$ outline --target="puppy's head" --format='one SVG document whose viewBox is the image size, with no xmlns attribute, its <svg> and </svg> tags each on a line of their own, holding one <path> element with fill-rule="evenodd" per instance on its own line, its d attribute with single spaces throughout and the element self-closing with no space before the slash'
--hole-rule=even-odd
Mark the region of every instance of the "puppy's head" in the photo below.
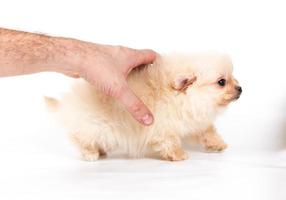
<svg viewBox="0 0 286 200">
<path fill-rule="evenodd" d="M 233 77 L 232 72 L 232 65 L 231 61 L 229 57 L 225 55 L 214 53 L 210 53 L 206 54 L 200 54 L 189 56 L 184 56 L 175 60 L 171 61 L 172 69 L 173 69 L 172 73 L 171 88 L 178 93 L 185 95 L 191 101 L 200 101 L 204 105 L 209 105 L 217 107 L 222 107 L 226 106 L 231 102 L 238 99 L 242 93 L 242 89 L 239 84 L 237 80 Z"/>
</svg>

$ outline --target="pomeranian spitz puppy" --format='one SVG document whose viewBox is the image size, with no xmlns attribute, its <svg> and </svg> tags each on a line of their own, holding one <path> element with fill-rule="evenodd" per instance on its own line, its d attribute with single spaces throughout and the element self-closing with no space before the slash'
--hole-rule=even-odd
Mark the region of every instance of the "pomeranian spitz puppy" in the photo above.
<svg viewBox="0 0 286 200">
<path fill-rule="evenodd" d="M 72 140 L 79 149 L 85 160 L 94 161 L 112 151 L 120 149 L 133 157 L 141 157 L 151 150 L 165 160 L 176 161 L 187 159 L 188 155 L 181 146 L 181 141 L 191 136 L 195 137 L 206 151 L 223 151 L 227 146 L 216 130 L 213 123 L 217 115 L 231 102 L 239 99 L 242 89 L 232 75 L 232 62 L 227 55 L 216 53 L 200 53 L 188 55 L 160 55 L 153 64 L 132 71 L 128 78 L 128 82 L 133 91 L 140 97 L 153 113 L 155 121 L 151 126 L 144 126 L 135 121 L 127 111 L 117 101 L 101 92 L 87 81 L 77 80 L 71 92 L 65 94 L 60 101 L 47 97 L 46 102 L 50 108 L 54 111 L 60 120 L 70 132 Z"/>
</svg>

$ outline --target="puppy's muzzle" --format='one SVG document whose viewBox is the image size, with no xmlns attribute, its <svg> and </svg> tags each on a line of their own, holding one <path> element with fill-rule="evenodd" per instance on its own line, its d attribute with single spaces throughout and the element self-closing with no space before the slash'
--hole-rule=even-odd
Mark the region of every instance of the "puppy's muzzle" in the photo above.
<svg viewBox="0 0 286 200">
<path fill-rule="evenodd" d="M 235 88 L 237 95 L 236 93 L 235 99 L 239 99 L 240 96 L 242 92 L 242 88 L 240 86 L 236 86 Z"/>
</svg>

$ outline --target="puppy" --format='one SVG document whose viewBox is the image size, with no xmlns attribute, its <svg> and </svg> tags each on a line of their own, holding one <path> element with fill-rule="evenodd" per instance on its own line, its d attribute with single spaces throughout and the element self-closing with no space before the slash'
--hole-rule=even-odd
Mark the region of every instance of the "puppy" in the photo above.
<svg viewBox="0 0 286 200">
<path fill-rule="evenodd" d="M 128 78 L 129 85 L 132 89 L 150 109 L 154 115 L 155 121 L 151 126 L 146 127 L 136 122 L 126 110 L 118 102 L 102 93 L 85 81 L 81 80 L 75 84 L 71 92 L 65 95 L 61 101 L 50 98 L 46 98 L 47 105 L 57 114 L 59 118 L 71 133 L 72 141 L 77 145 L 85 160 L 94 161 L 109 152 L 119 149 L 123 150 L 133 157 L 143 157 L 150 149 L 165 160 L 176 161 L 187 159 L 187 154 L 181 146 L 181 140 L 194 135 L 207 151 L 223 151 L 227 146 L 216 130 L 213 124 L 215 118 L 230 102 L 239 98 L 242 90 L 232 75 L 232 63 L 228 56 L 216 53 L 204 53 L 190 55 L 160 55 L 154 63 L 143 68 L 132 71 Z"/>
</svg>

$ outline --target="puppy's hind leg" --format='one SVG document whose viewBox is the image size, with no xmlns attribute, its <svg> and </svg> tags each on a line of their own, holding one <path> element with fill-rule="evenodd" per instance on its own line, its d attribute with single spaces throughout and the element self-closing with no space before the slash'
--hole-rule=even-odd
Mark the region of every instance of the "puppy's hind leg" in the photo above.
<svg viewBox="0 0 286 200">
<path fill-rule="evenodd" d="M 81 153 L 84 160 L 89 161 L 94 161 L 98 160 L 100 156 L 106 156 L 106 152 L 101 148 L 99 146 L 95 140 L 95 139 L 83 137 L 79 134 L 78 133 L 76 134 L 71 134 L 71 139 L 74 144 L 78 147 Z"/>
<path fill-rule="evenodd" d="M 227 148 L 227 144 L 225 143 L 221 137 L 216 131 L 216 129 L 212 126 L 210 126 L 206 131 L 198 135 L 198 137 L 199 141 L 206 151 L 211 152 L 218 152 L 222 151 Z"/>
<path fill-rule="evenodd" d="M 179 137 L 175 135 L 162 135 L 159 137 L 157 136 L 150 141 L 149 144 L 154 151 L 159 152 L 161 157 L 165 160 L 176 161 L 184 160 L 188 158 L 188 157 L 187 153 L 183 150 L 181 146 L 181 142 Z"/>
</svg>

